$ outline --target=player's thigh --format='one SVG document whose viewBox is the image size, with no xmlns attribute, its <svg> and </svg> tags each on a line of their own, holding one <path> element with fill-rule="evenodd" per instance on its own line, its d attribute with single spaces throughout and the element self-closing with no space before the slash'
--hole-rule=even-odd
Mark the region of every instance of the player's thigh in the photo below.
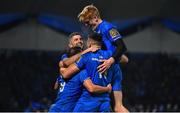
<svg viewBox="0 0 180 113">
<path fill-rule="evenodd" d="M 114 69 L 112 69 L 113 73 L 112 71 L 113 75 L 112 84 L 112 90 L 115 91 L 121 91 L 122 89 L 122 82 L 121 84 L 122 80 L 122 72 L 119 66 L 119 64 L 115 64 L 112 68 Z"/>
<path fill-rule="evenodd" d="M 51 105 L 50 110 L 49 108 L 49 112 L 72 112 L 76 104 L 76 101 L 74 101 L 66 103 L 62 103 L 61 101 L 57 101 L 55 104 Z"/>
<path fill-rule="evenodd" d="M 100 106 L 100 102 L 96 100 L 82 100 L 84 101 L 79 101 L 77 102 L 73 112 L 97 112 L 98 111 Z"/>
<path fill-rule="evenodd" d="M 111 108 L 110 101 L 105 101 L 101 103 L 99 110 L 99 112 L 110 112 L 111 110 Z"/>
<path fill-rule="evenodd" d="M 114 67 L 114 70 L 115 78 L 119 80 L 120 81 L 122 81 L 123 77 L 122 71 L 119 63 L 115 63 L 113 69 Z"/>
<path fill-rule="evenodd" d="M 67 103 L 63 105 L 62 106 L 61 110 L 63 111 L 61 112 L 72 112 L 73 111 L 76 104 L 76 102 L 70 102 L 68 103 Z"/>
<path fill-rule="evenodd" d="M 61 108 L 60 105 L 56 104 L 52 104 L 50 107 L 48 112 L 61 112 Z"/>
</svg>

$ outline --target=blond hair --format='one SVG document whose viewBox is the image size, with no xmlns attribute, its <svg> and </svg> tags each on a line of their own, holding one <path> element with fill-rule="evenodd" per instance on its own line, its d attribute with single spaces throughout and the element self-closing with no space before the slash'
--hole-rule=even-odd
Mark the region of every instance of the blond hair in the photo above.
<svg viewBox="0 0 180 113">
<path fill-rule="evenodd" d="M 84 22 L 85 21 L 93 18 L 93 16 L 98 16 L 96 17 L 100 18 L 100 15 L 98 9 L 93 5 L 89 5 L 85 7 L 84 8 L 80 13 L 79 12 L 78 18 L 80 22 Z"/>
</svg>

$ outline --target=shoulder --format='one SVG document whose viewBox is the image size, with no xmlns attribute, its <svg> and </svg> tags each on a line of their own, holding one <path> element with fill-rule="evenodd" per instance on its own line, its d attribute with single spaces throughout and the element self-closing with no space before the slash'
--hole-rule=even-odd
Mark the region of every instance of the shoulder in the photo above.
<svg viewBox="0 0 180 113">
<path fill-rule="evenodd" d="M 63 80 L 62 76 L 58 76 L 56 81 L 59 83 L 61 83 Z"/>
<path fill-rule="evenodd" d="M 81 55 L 78 61 L 76 61 L 76 64 L 81 64 L 81 63 L 85 64 L 85 62 L 87 62 L 89 57 L 89 53 L 88 53 Z"/>
<path fill-rule="evenodd" d="M 66 52 L 65 54 L 61 55 L 61 60 L 65 60 L 64 59 L 68 58 Z"/>
<path fill-rule="evenodd" d="M 104 57 L 107 58 L 111 57 L 111 51 L 103 50 L 99 51 L 101 52 L 101 55 L 102 53 Z"/>
<path fill-rule="evenodd" d="M 103 24 L 104 30 L 109 31 L 111 29 L 115 28 L 110 22 L 104 21 L 103 20 Z"/>
<path fill-rule="evenodd" d="M 89 58 L 87 57 L 91 56 L 92 52 L 88 52 L 88 53 L 81 55 L 81 57 L 85 58 Z"/>
<path fill-rule="evenodd" d="M 114 33 L 114 35 L 117 34 L 118 34 L 117 26 L 116 28 L 113 24 L 109 23 L 111 22 L 103 21 L 104 32 L 108 32 L 108 33 L 113 35 Z"/>
<path fill-rule="evenodd" d="M 109 54 L 109 51 L 105 50 L 100 50 L 98 51 L 102 54 Z"/>
</svg>

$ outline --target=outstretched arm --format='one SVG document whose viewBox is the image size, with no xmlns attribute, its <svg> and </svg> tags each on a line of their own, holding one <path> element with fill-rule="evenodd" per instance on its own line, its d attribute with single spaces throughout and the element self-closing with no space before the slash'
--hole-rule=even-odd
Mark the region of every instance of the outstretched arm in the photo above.
<svg viewBox="0 0 180 113">
<path fill-rule="evenodd" d="M 67 67 L 72 64 L 76 62 L 81 56 L 81 55 L 85 54 L 89 52 L 94 52 L 98 50 L 100 48 L 95 47 L 91 47 L 87 49 L 71 57 L 59 62 L 59 67 Z"/>
<path fill-rule="evenodd" d="M 60 72 L 64 79 L 68 79 L 68 78 L 72 77 L 72 75 L 78 72 L 79 72 L 79 69 L 75 64 L 71 64 L 69 67 L 65 68 L 60 68 Z"/>
<path fill-rule="evenodd" d="M 82 54 L 83 53 L 79 53 L 71 57 L 59 62 L 59 67 L 62 68 L 66 68 L 70 65 L 77 61 L 80 57 Z"/>
</svg>

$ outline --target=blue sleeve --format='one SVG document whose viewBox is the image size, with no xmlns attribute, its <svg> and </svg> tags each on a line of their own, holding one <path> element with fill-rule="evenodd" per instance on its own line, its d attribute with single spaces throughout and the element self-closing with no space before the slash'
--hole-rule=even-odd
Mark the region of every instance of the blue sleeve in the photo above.
<svg viewBox="0 0 180 113">
<path fill-rule="evenodd" d="M 122 37 L 116 28 L 109 28 L 107 31 L 107 35 L 110 41 L 113 42 L 114 42 L 118 39 L 122 38 Z"/>
<path fill-rule="evenodd" d="M 60 60 L 64 60 L 64 59 L 68 58 L 67 55 L 68 54 L 64 54 L 62 55 Z"/>
<path fill-rule="evenodd" d="M 108 50 L 106 50 L 106 56 L 108 60 L 113 54 L 112 51 Z"/>
<path fill-rule="evenodd" d="M 86 70 L 82 70 L 79 74 L 80 74 L 80 80 L 82 84 L 86 79 L 90 78 L 89 77 L 88 74 Z"/>
<path fill-rule="evenodd" d="M 79 60 L 75 63 L 76 65 L 80 70 L 85 68 L 85 65 L 87 61 L 87 56 L 83 55 L 82 55 Z"/>
<path fill-rule="evenodd" d="M 60 83 L 61 82 L 61 78 L 60 75 L 59 75 L 56 80 L 56 82 Z"/>
<path fill-rule="evenodd" d="M 112 81 L 112 90 L 115 91 L 121 91 L 122 89 L 122 83 L 121 85 L 122 78 L 122 74 L 121 70 L 119 66 L 119 64 L 116 64 L 111 66 L 115 66 L 111 68 L 114 70 L 112 70 L 113 72 L 113 76 L 114 74 Z"/>
</svg>

